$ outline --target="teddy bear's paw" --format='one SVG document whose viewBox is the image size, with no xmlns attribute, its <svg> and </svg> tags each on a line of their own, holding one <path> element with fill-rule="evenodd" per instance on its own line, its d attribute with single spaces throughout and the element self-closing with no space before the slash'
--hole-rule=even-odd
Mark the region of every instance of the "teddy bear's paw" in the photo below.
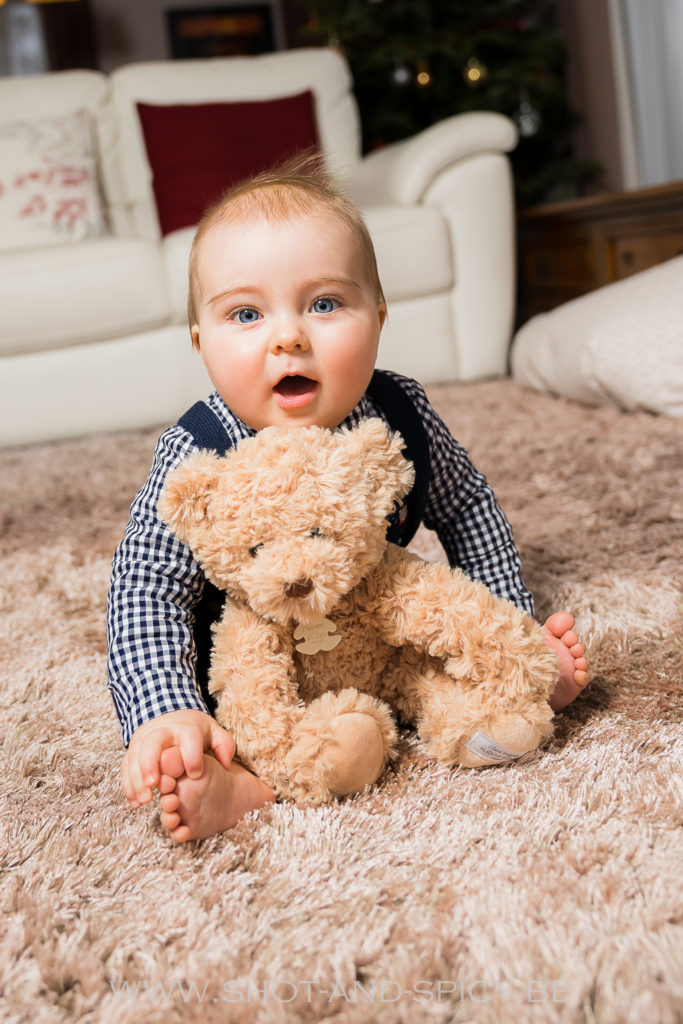
<svg viewBox="0 0 683 1024">
<path fill-rule="evenodd" d="M 467 739 L 461 741 L 456 752 L 455 762 L 465 767 L 479 767 L 503 763 L 516 760 L 536 749 L 545 738 L 552 733 L 552 728 L 548 723 L 540 721 L 534 724 L 517 714 L 499 714 L 493 722 L 489 722 Z"/>
<path fill-rule="evenodd" d="M 328 692 L 311 704 L 304 719 L 298 723 L 293 736 L 294 745 L 287 756 L 286 763 L 292 793 L 296 799 L 319 802 L 360 792 L 379 778 L 386 762 L 394 753 L 397 735 L 389 708 L 376 699 L 351 689 L 335 693 Z"/>
<path fill-rule="evenodd" d="M 334 795 L 339 797 L 361 792 L 365 787 L 374 783 L 383 771 L 385 760 L 385 752 L 381 732 L 378 724 L 372 716 L 359 712 L 351 712 L 339 716 L 332 728 L 333 735 L 325 748 L 324 757 L 325 762 L 324 779 L 327 786 Z"/>
</svg>

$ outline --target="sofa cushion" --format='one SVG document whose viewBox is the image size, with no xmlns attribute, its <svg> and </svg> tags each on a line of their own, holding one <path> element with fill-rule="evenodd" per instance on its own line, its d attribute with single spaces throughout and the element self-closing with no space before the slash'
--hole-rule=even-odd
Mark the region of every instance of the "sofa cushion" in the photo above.
<svg viewBox="0 0 683 1024">
<path fill-rule="evenodd" d="M 106 339 L 159 326 L 168 321 L 168 300 L 158 245 L 138 240 L 110 238 L 70 245 L 0 254 L 0 354 L 24 353 Z"/>
<path fill-rule="evenodd" d="M 388 302 L 436 294 L 448 290 L 454 282 L 453 262 L 449 229 L 446 220 L 436 207 L 391 205 L 366 208 L 363 213 L 375 247 L 380 278 Z"/>
<path fill-rule="evenodd" d="M 196 228 L 192 227 L 172 232 L 163 239 L 162 246 L 162 257 L 171 308 L 171 316 L 174 323 L 187 323 L 187 305 L 189 278 L 189 256 Z"/>
<path fill-rule="evenodd" d="M 118 145 L 117 161 L 124 184 L 124 192 L 114 203 L 113 216 L 118 217 L 121 209 L 131 216 L 134 233 L 140 237 L 159 238 L 159 225 L 155 207 L 152 180 L 137 104 L 199 104 L 267 100 L 286 97 L 311 89 L 315 98 L 316 122 L 321 149 L 331 171 L 350 173 L 360 159 L 360 128 L 349 69 L 345 60 L 330 49 L 312 47 L 246 57 L 230 57 L 199 60 L 163 61 L 130 64 L 116 69 L 110 76 L 113 115 L 115 120 Z"/>
<path fill-rule="evenodd" d="M 392 206 L 371 208 L 363 211 L 375 247 L 381 283 L 388 303 L 437 294 L 447 291 L 453 284 L 453 264 L 448 226 L 440 211 L 433 207 L 421 206 L 404 207 Z M 163 259 L 174 322 L 185 322 L 187 314 L 188 268 L 189 256 L 195 228 L 188 228 L 171 233 L 164 238 L 162 245 Z"/>
<path fill-rule="evenodd" d="M 683 416 L 683 345 L 681 340 L 683 319 L 683 257 L 676 258 L 596 290 L 531 319 L 517 332 L 512 349 L 512 369 L 514 377 L 522 384 L 587 403 L 611 405 L 628 410 L 641 409 L 674 416 Z"/>
<path fill-rule="evenodd" d="M 11 250 L 77 242 L 89 237 L 99 237 L 107 233 L 107 223 L 98 182 L 97 153 L 91 116 L 87 110 L 82 109 L 73 113 L 54 117 L 0 122 L 0 149 L 2 156 L 0 171 L 0 250 Z"/>
<path fill-rule="evenodd" d="M 206 208 L 220 197 L 225 189 L 272 166 L 285 158 L 305 150 L 318 148 L 313 93 L 307 90 L 296 95 L 261 101 L 222 103 L 168 105 L 137 104 L 153 178 L 154 193 L 162 235 L 197 224 Z"/>
</svg>

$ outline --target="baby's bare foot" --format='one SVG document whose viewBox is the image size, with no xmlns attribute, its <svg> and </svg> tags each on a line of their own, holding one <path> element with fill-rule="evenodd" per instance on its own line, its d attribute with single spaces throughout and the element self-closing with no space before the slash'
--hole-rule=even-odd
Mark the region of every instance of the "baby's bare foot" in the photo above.
<svg viewBox="0 0 683 1024">
<path fill-rule="evenodd" d="M 251 811 L 275 800 L 275 795 L 270 787 L 234 760 L 227 771 L 213 756 L 204 755 L 204 772 L 198 779 L 191 779 L 186 774 L 178 748 L 169 748 L 162 753 L 159 789 L 160 821 L 176 842 L 205 838 L 226 830 Z"/>
<path fill-rule="evenodd" d="M 573 629 L 575 621 L 569 612 L 557 612 L 550 616 L 545 623 L 546 642 L 556 653 L 560 662 L 560 675 L 555 689 L 550 699 L 550 705 L 554 711 L 561 710 L 576 699 L 588 682 L 588 671 L 589 663 L 585 655 L 585 650 Z"/>
</svg>

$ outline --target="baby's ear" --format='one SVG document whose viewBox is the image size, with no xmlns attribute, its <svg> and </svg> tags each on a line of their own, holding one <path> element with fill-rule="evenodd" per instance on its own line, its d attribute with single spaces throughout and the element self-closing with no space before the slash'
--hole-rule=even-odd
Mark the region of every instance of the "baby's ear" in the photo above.
<svg viewBox="0 0 683 1024">
<path fill-rule="evenodd" d="M 203 451 L 191 455 L 168 474 L 158 505 L 159 515 L 183 542 L 190 542 L 197 527 L 205 518 L 209 501 L 218 483 L 225 460 L 213 452 Z"/>
<path fill-rule="evenodd" d="M 371 418 L 363 421 L 347 435 L 349 443 L 355 447 L 359 464 L 362 468 L 363 477 L 371 482 L 373 491 L 371 507 L 378 521 L 382 521 L 392 510 L 396 499 L 402 498 L 412 490 L 415 478 L 415 473 L 412 463 L 402 454 L 405 443 L 401 435 L 390 431 L 380 418 Z"/>
</svg>

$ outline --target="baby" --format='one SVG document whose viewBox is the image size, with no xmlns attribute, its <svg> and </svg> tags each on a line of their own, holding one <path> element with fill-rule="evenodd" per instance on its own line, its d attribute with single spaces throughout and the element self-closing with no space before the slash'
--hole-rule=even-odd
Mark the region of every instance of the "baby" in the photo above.
<svg viewBox="0 0 683 1024">
<path fill-rule="evenodd" d="M 337 427 L 370 416 L 388 417 L 368 389 L 387 312 L 370 236 L 358 210 L 310 160 L 266 173 L 233 190 L 206 213 L 197 230 L 190 258 L 189 321 L 191 336 L 215 388 L 205 405 L 231 445 L 268 425 Z M 205 589 L 205 580 L 189 549 L 161 522 L 155 509 L 168 471 L 200 445 L 181 422 L 161 434 L 148 479 L 132 504 L 129 524 L 114 559 L 108 610 L 109 646 L 109 685 L 128 748 L 121 765 L 121 785 L 132 808 L 149 802 L 158 788 L 162 824 L 176 841 L 203 838 L 229 828 L 245 814 L 275 799 L 272 789 L 233 759 L 235 743 L 213 718 L 198 676 L 198 664 L 208 653 L 194 642 L 194 613 Z M 432 408 L 417 382 L 392 374 L 414 406 L 430 440 L 431 476 L 422 522 L 437 533 L 451 563 L 533 615 L 533 600 L 524 583 L 511 529 L 489 486 Z M 547 642 L 559 656 L 560 674 L 551 704 L 556 711 L 570 703 L 588 682 L 588 663 L 568 612 L 556 612 L 545 623 Z"/>
</svg>

